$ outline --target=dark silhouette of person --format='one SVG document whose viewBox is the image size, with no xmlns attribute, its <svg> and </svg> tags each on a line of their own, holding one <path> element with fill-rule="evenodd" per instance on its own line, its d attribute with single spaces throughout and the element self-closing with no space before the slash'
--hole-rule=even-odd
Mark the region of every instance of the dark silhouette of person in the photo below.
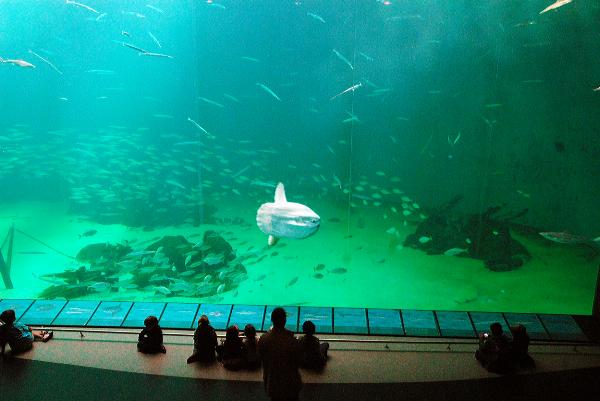
<svg viewBox="0 0 600 401">
<path fill-rule="evenodd" d="M 154 316 L 148 316 L 144 321 L 145 328 L 139 333 L 137 347 L 139 352 L 150 354 L 159 353 L 166 353 L 166 349 L 163 344 L 163 336 L 162 329 L 160 328 L 158 319 Z"/>
<path fill-rule="evenodd" d="M 304 335 L 298 340 L 301 351 L 301 355 L 300 366 L 307 369 L 316 370 L 322 370 L 326 364 L 327 358 L 327 354 L 329 347 L 329 343 L 325 342 L 321 343 L 318 338 L 314 336 L 316 328 L 313 322 L 307 319 L 302 326 Z"/>
<path fill-rule="evenodd" d="M 258 353 L 258 349 L 256 335 L 256 331 L 255 327 L 251 324 L 247 324 L 244 329 L 244 333 L 245 337 L 243 341 L 243 345 L 245 350 L 246 368 L 252 370 L 257 369 L 261 366 L 261 362 Z"/>
<path fill-rule="evenodd" d="M 241 370 L 245 365 L 245 354 L 242 340 L 239 336 L 239 329 L 235 324 L 226 329 L 226 337 L 223 343 L 216 348 L 218 359 L 227 370 Z"/>
<path fill-rule="evenodd" d="M 535 362 L 528 353 L 528 348 L 530 339 L 525 326 L 520 324 L 509 327 L 513 338 L 511 345 L 511 353 L 513 361 L 516 365 L 526 369 L 531 369 L 535 368 Z"/>
<path fill-rule="evenodd" d="M 217 336 L 215 331 L 210 324 L 207 315 L 202 315 L 199 320 L 197 328 L 194 333 L 194 348 L 193 353 L 187 360 L 187 364 L 199 361 L 206 363 L 210 363 L 215 361 L 215 349 L 217 345 Z"/>
<path fill-rule="evenodd" d="M 476 359 L 490 372 L 502 374 L 511 372 L 513 366 L 510 354 L 510 343 L 509 339 L 503 332 L 502 325 L 498 322 L 490 324 L 490 333 L 485 333 L 481 334 L 479 348 L 475 354 Z"/>
<path fill-rule="evenodd" d="M 43 331 L 32 331 L 29 327 L 22 323 L 16 321 L 16 315 L 14 310 L 10 309 L 3 311 L 0 315 L 0 320 L 3 324 L 0 327 L 0 355 L 3 356 L 5 351 L 6 343 L 10 346 L 12 354 L 16 354 L 24 352 L 31 349 L 34 341 L 39 341 L 48 342 L 53 336 L 53 332 Z"/>
<path fill-rule="evenodd" d="M 300 358 L 300 353 L 298 344 L 292 332 L 285 328 L 286 320 L 286 311 L 279 307 L 274 309 L 271 315 L 271 319 L 273 326 L 268 332 L 262 335 L 258 343 L 258 349 L 263 365 L 263 379 L 266 392 L 272 401 L 287 400 L 289 401 L 298 400 L 299 395 L 302 385 L 301 377 L 298 369 Z"/>
</svg>

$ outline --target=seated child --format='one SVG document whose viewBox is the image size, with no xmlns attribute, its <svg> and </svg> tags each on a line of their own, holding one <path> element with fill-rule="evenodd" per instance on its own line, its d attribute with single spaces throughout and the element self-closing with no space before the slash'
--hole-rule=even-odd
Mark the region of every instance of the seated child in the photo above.
<svg viewBox="0 0 600 401">
<path fill-rule="evenodd" d="M 531 369 L 535 368 L 535 361 L 528 354 L 528 348 L 530 340 L 524 325 L 518 324 L 520 325 L 511 326 L 510 328 L 513 339 L 511 345 L 511 351 L 513 362 L 520 367 L 527 369 Z"/>
<path fill-rule="evenodd" d="M 7 342 L 10 347 L 13 354 L 17 354 L 31 349 L 35 340 L 46 342 L 50 340 L 53 336 L 53 332 L 43 331 L 32 331 L 29 327 L 22 323 L 16 322 L 16 315 L 14 310 L 9 309 L 4 311 L 0 315 L 0 320 L 4 323 L 0 328 L 0 354 L 4 356 L 5 348 Z"/>
<path fill-rule="evenodd" d="M 314 336 L 316 327 L 312 321 L 305 321 L 302 326 L 304 335 L 298 340 L 301 352 L 300 366 L 306 368 L 306 369 L 319 370 L 323 369 L 327 360 L 327 354 L 329 347 L 329 343 L 325 342 L 321 344 L 318 338 Z"/>
<path fill-rule="evenodd" d="M 243 341 L 243 346 L 245 351 L 246 363 L 246 368 L 251 370 L 259 368 L 262 365 L 258 353 L 256 335 L 256 330 L 254 326 L 250 324 L 247 324 L 244 329 L 245 338 Z"/>
<path fill-rule="evenodd" d="M 480 335 L 480 343 L 479 348 L 475 354 L 476 359 L 490 372 L 502 374 L 511 372 L 513 366 L 511 362 L 510 353 L 510 343 L 508 338 L 503 332 L 502 325 L 498 322 L 490 324 L 490 333 L 484 333 Z"/>
<path fill-rule="evenodd" d="M 210 324 L 207 315 L 202 315 L 199 320 L 197 329 L 195 330 L 194 337 L 194 347 L 193 354 L 187 359 L 187 363 L 191 363 L 199 361 L 201 362 L 208 363 L 214 362 L 215 358 L 215 349 L 217 345 L 217 336 L 215 331 Z"/>
<path fill-rule="evenodd" d="M 245 363 L 245 352 L 242 341 L 239 336 L 239 330 L 237 326 L 234 325 L 227 328 L 225 341 L 217 347 L 217 352 L 218 358 L 226 369 L 233 370 L 238 370 L 244 367 Z"/>
<path fill-rule="evenodd" d="M 138 339 L 137 348 L 139 352 L 150 354 L 159 353 L 166 353 L 166 349 L 163 344 L 163 335 L 158 320 L 155 316 L 148 316 L 144 321 L 145 328 L 140 332 Z"/>
</svg>

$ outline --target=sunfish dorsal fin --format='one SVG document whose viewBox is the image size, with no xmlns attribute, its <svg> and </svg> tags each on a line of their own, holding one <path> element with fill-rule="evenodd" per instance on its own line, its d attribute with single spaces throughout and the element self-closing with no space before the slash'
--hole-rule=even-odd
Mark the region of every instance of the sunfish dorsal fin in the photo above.
<svg viewBox="0 0 600 401">
<path fill-rule="evenodd" d="M 275 203 L 283 203 L 287 202 L 283 183 L 279 182 L 281 183 L 278 183 L 275 192 L 275 197 L 274 199 Z"/>
</svg>

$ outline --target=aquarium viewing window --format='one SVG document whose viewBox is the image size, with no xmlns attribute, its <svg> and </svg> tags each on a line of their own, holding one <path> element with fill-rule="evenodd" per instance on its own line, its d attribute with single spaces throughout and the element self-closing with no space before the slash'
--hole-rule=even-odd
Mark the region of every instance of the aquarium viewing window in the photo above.
<svg viewBox="0 0 600 401">
<path fill-rule="evenodd" d="M 293 305 L 299 317 L 330 316 L 322 325 L 334 329 L 335 322 L 369 331 L 367 322 L 393 314 L 420 322 L 435 321 L 435 330 L 473 331 L 472 313 L 534 314 L 592 314 L 600 257 L 600 136 L 600 43 L 599 8 L 592 2 L 568 2 L 550 9 L 547 0 L 522 2 L 340 1 L 119 1 L 43 2 L 7 0 L 0 2 L 0 85 L 0 299 L 43 302 L 30 318 L 69 318 L 58 311 L 75 301 L 89 313 L 87 325 L 134 324 L 146 311 L 158 308 L 169 316 L 196 315 L 188 306 L 231 309 L 215 312 L 229 321 L 248 313 L 263 316 L 272 305 Z"/>
</svg>

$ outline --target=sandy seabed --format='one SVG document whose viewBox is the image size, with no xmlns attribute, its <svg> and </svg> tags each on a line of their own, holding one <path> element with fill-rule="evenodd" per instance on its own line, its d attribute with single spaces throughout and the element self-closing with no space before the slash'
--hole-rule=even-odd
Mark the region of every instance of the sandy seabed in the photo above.
<svg viewBox="0 0 600 401">
<path fill-rule="evenodd" d="M 404 225 L 399 217 L 390 216 L 386 219 L 377 209 L 352 210 L 350 225 L 347 210 L 335 209 L 325 204 L 315 210 L 322 216 L 322 226 L 315 236 L 302 240 L 283 240 L 275 247 L 263 251 L 267 256 L 258 263 L 244 262 L 249 277 L 237 288 L 209 298 L 185 298 L 135 290 L 112 292 L 92 293 L 80 299 L 258 304 L 447 310 L 590 314 L 598 271 L 598 258 L 586 260 L 590 253 L 581 248 L 546 242 L 542 239 L 525 237 L 512 233 L 532 254 L 532 259 L 519 269 L 508 272 L 489 271 L 481 261 L 457 256 L 433 256 L 399 245 L 406 236 L 414 231 L 415 224 Z M 251 224 L 194 227 L 188 224 L 172 227 L 159 227 L 151 231 L 119 225 L 101 225 L 68 213 L 68 205 L 60 203 L 21 203 L 2 205 L 0 211 L 0 245 L 12 222 L 20 230 L 69 255 L 76 255 L 81 248 L 91 243 L 135 241 L 132 246 L 137 250 L 136 243 L 167 235 L 183 235 L 191 241 L 198 240 L 207 229 L 216 230 L 227 239 L 239 254 L 250 249 L 264 249 L 267 238 L 255 225 L 255 211 L 240 204 L 220 205 L 219 216 L 238 217 Z M 58 254 L 18 232 L 15 236 L 11 276 L 15 289 L 0 289 L 0 298 L 39 298 L 39 294 L 51 284 L 36 277 L 79 267 L 80 263 Z M 323 278 L 316 278 L 315 266 L 324 264 Z M 99 231 L 94 236 L 78 238 L 80 234 L 91 229 Z M 396 227 L 400 236 L 386 234 L 389 227 Z M 359 216 L 363 222 L 360 229 L 355 223 Z M 345 273 L 336 273 L 340 268 L 346 269 Z"/>
</svg>

